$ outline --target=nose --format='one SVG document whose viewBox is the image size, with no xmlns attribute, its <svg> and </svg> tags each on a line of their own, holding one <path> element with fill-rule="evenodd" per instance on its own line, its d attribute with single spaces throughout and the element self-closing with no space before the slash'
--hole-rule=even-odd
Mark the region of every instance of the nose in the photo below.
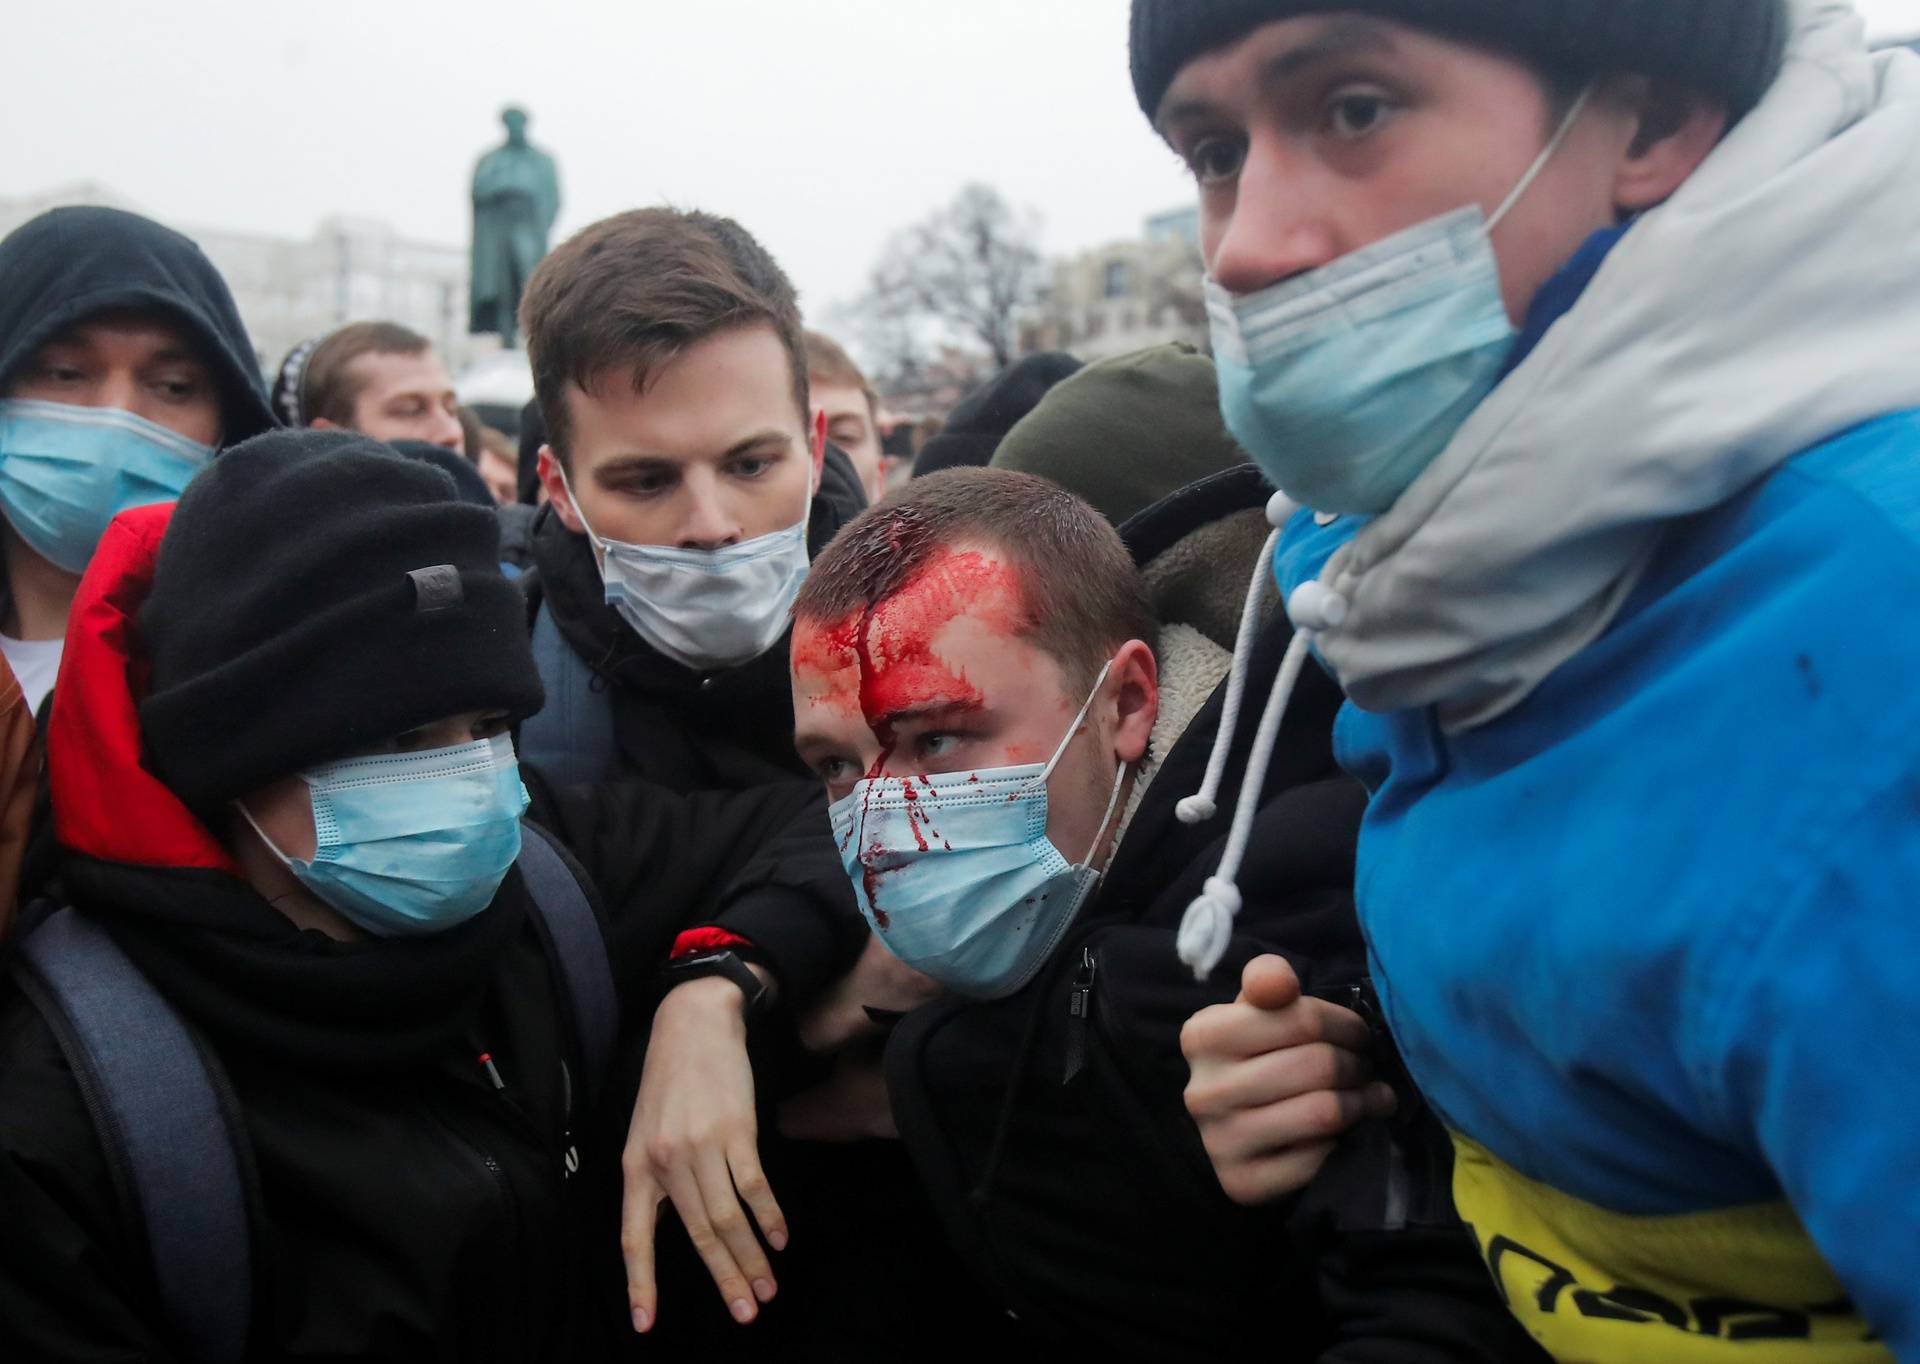
<svg viewBox="0 0 1920 1364">
<path fill-rule="evenodd" d="M 434 420 L 427 439 L 431 443 L 451 450 L 462 451 L 464 447 L 464 432 L 456 415 L 443 408 L 435 410 Z"/>
<path fill-rule="evenodd" d="M 686 503 L 677 544 L 684 549 L 714 550 L 736 543 L 741 539 L 739 523 L 728 508 L 717 479 L 707 470 L 698 470 L 687 475 L 685 487 Z"/>
<path fill-rule="evenodd" d="M 107 370 L 92 392 L 90 405 L 115 408 L 145 416 L 150 414 L 143 412 L 142 389 L 137 376 L 130 367 L 114 366 Z"/>
<path fill-rule="evenodd" d="M 1300 176 L 1289 172 L 1285 157 L 1255 143 L 1241 171 L 1230 215 L 1221 226 L 1208 251 L 1209 266 L 1215 280 L 1231 294 L 1248 295 L 1329 263 L 1340 254 L 1333 228 L 1305 190 Z"/>
</svg>

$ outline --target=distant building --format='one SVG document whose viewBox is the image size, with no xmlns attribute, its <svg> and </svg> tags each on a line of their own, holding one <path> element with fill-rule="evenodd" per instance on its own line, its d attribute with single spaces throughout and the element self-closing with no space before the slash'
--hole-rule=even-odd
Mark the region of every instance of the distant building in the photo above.
<svg viewBox="0 0 1920 1364">
<path fill-rule="evenodd" d="M 1052 281 L 1043 300 L 1020 320 L 1019 347 L 1023 353 L 1060 349 L 1090 362 L 1174 341 L 1184 341 L 1206 348 L 1208 335 L 1201 285 L 1203 279 L 1197 210 L 1186 208 L 1149 217 L 1138 239 L 1112 243 L 1054 263 Z"/>
<path fill-rule="evenodd" d="M 350 321 L 376 319 L 395 321 L 430 338 L 455 374 L 499 348 L 495 337 L 469 337 L 465 331 L 468 264 L 466 248 L 406 239 L 386 223 L 330 216 L 306 240 L 171 224 L 198 243 L 227 280 L 256 349 L 263 374 L 270 374 L 287 352 L 300 341 Z M 89 181 L 22 199 L 0 199 L 0 236 L 53 206 L 87 204 L 145 212 L 109 189 Z"/>
</svg>

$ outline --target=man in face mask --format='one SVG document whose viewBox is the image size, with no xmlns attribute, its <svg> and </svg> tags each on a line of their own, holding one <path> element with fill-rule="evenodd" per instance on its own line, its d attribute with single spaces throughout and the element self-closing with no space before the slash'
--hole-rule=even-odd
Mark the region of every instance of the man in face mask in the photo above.
<svg viewBox="0 0 1920 1364">
<path fill-rule="evenodd" d="M 611 751 L 564 733 L 528 735 L 530 747 L 577 781 L 633 772 L 680 789 L 733 787 L 796 775 L 782 651 L 791 603 L 814 552 L 864 503 L 851 465 L 817 439 L 807 396 L 807 364 L 794 291 L 774 260 L 735 222 L 703 214 L 649 208 L 590 226 L 546 257 L 522 304 L 537 393 L 549 436 L 539 464 L 550 507 L 534 531 L 537 624 L 555 632 L 611 696 Z"/>
<path fill-rule="evenodd" d="M 1041 478 L 1001 471 L 957 471 L 920 480 L 852 525 L 822 559 L 796 605 L 794 672 L 798 747 L 827 787 L 837 845 L 879 946 L 938 985 L 942 997 L 904 1019 L 885 1043 L 886 1102 L 953 1239 L 1000 1302 L 1036 1333 L 1169 1360 L 1233 1358 L 1255 1347 L 1277 1314 L 1289 1321 L 1292 1356 L 1312 1360 L 1391 1343 L 1400 1358 L 1528 1359 L 1533 1351 L 1503 1317 L 1437 1184 L 1422 1173 L 1443 1139 L 1429 1124 L 1369 1125 L 1305 1198 L 1252 1216 L 1226 1209 L 1181 1102 L 1180 1021 L 1222 994 L 1179 970 L 1170 946 L 1196 871 L 1217 853 L 1215 832 L 1182 835 L 1173 810 L 1208 757 L 1209 701 L 1229 664 L 1225 652 L 1186 620 L 1155 626 L 1144 591 L 1160 575 L 1138 570 L 1120 538 L 1088 505 Z M 1295 717 L 1285 767 L 1263 796 L 1241 961 L 1265 946 L 1283 948 L 1323 993 L 1349 997 L 1361 950 L 1347 889 L 1358 790 L 1332 766 L 1324 703 Z M 1330 1004 L 1313 1018 L 1353 1114 L 1383 1116 L 1394 1103 L 1386 1085 L 1368 1084 L 1367 1025 Z M 1184 507 L 1170 504 L 1138 529 L 1175 556 L 1173 526 L 1218 543 L 1230 479 Z M 1401 1201 L 1392 1221 L 1377 1212 L 1385 1196 Z"/>
<path fill-rule="evenodd" d="M 905 1323 L 940 1315 L 960 1333 L 978 1305 L 963 1295 L 912 1195 L 905 1160 L 841 1147 L 768 1143 L 797 1239 L 776 1272 L 738 1217 L 711 1224 L 704 1211 L 732 1212 L 712 1182 L 709 1109 L 754 1088 L 744 1051 L 704 1059 L 756 1018 L 775 1028 L 814 996 L 859 956 L 865 935 L 805 768 L 794 755 L 786 662 L 791 606 L 814 556 L 865 503 L 857 476 L 812 415 L 797 298 L 781 268 L 737 222 L 707 214 L 646 208 L 596 223 L 556 249 L 536 270 L 521 308 L 547 440 L 539 465 L 549 502 L 534 526 L 531 594 L 535 651 L 551 702 L 521 733 L 535 791 L 587 783 L 617 805 L 637 780 L 676 791 L 799 792 L 813 805 L 779 839 L 744 842 L 715 831 L 694 837 L 764 875 L 710 925 L 682 935 L 652 1031 L 627 1157 L 627 1253 L 634 1324 L 666 1349 L 736 1347 L 741 1324 L 765 1347 L 861 1354 L 885 1349 Z M 787 1231 L 750 1138 L 736 1146 L 735 1180 L 756 1200 L 775 1249 L 785 1250 Z M 895 1240 L 931 1243 L 934 1254 L 873 1266 L 869 1240 L 882 1225 Z M 655 1270 L 656 1207 L 671 1197 L 688 1231 L 670 1230 Z M 592 845 L 567 831 L 569 841 L 595 871 L 619 849 Z M 771 1088 L 797 1083 L 798 1068 L 761 1066 Z M 825 877 L 838 882 L 829 902 L 814 893 Z"/>
<path fill-rule="evenodd" d="M 1911 611 L 1920 584 L 1915 463 L 1920 385 L 1908 363 L 1920 290 L 1906 200 L 1920 148 L 1920 69 L 1906 53 L 1869 57 L 1857 15 L 1830 0 L 1315 5 L 1135 0 L 1132 61 L 1141 105 L 1199 182 L 1225 413 L 1244 446 L 1296 504 L 1275 564 L 1296 625 L 1353 699 L 1339 731 L 1343 762 L 1373 787 L 1359 870 L 1360 908 L 1384 1010 L 1416 1079 L 1455 1130 L 1458 1199 L 1513 1310 L 1562 1359 L 1901 1358 L 1920 1350 L 1920 1316 L 1903 1267 L 1915 1211 L 1907 1049 L 1920 1031 L 1904 969 L 1917 948 L 1910 892 L 1920 865 Z M 1223 1174 L 1271 1153 L 1219 1139 L 1266 1108 L 1258 1073 L 1284 1063 L 1286 1032 L 1271 1023 L 1297 990 L 1281 963 L 1260 963 L 1240 1000 L 1192 1030 L 1198 1110 Z M 1205 972 L 1233 915 L 1232 866 L 1194 907 L 1182 956 Z M 1896 1048 L 1834 1047 L 1834 1037 L 1865 1035 Z"/>
<path fill-rule="evenodd" d="M 0 243 L 0 543 L 4 552 L 6 601 L 0 616 L 0 646 L 35 710 L 54 684 L 71 601 L 95 546 L 113 515 L 126 508 L 174 498 L 221 444 L 240 440 L 275 425 L 245 330 L 224 281 L 192 241 L 146 219 L 114 209 L 57 208 L 21 226 Z"/>
<path fill-rule="evenodd" d="M 587 1136 L 595 1074 L 571 976 L 543 945 L 558 933 L 521 869 L 527 799 L 509 729 L 543 702 L 517 589 L 500 575 L 492 511 L 454 502 L 446 475 L 354 434 L 282 431 L 224 453 L 178 502 L 129 512 L 111 526 L 75 604 L 80 617 L 51 716 L 49 763 L 64 886 L 80 920 L 105 930 L 167 1007 L 185 1019 L 222 1082 L 250 1181 L 244 1189 L 255 1269 L 248 1356 L 547 1360 L 604 1357 L 603 1308 L 618 1304 L 617 1264 L 587 1221 L 612 1216 L 614 1160 Z M 44 1003 L 9 977 L 0 1018 L 0 1201 L 22 1213 L 0 1271 L 0 1352 L 11 1358 L 209 1358 L 181 1335 L 180 1304 L 152 1286 L 178 1280 L 133 1237 L 94 1089 L 82 1094 Z M 752 844 L 785 826 L 804 802 L 697 797 L 619 837 L 634 885 L 611 882 L 595 939 L 614 994 L 637 1006 L 674 932 L 733 870 L 724 845 Z M 586 797 L 554 813 L 576 822 L 605 815 Z M 177 1224 L 178 1207 L 147 1207 L 151 1225 Z"/>
</svg>

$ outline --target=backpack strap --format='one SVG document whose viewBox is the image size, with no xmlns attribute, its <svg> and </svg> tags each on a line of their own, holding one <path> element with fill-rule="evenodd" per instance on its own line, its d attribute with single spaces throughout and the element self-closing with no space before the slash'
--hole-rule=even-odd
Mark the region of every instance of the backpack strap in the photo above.
<svg viewBox="0 0 1920 1364">
<path fill-rule="evenodd" d="M 611 768 L 615 746 L 611 695 L 589 666 L 563 637 L 547 601 L 542 600 L 534 619 L 532 637 L 533 654 L 546 694 L 545 706 L 520 726 L 518 746 L 522 759 L 538 770 L 555 788 L 600 781 Z"/>
<path fill-rule="evenodd" d="M 522 844 L 517 864 L 543 930 L 542 937 L 568 1000 L 591 1095 L 607 1074 L 619 1021 L 619 1008 L 607 945 L 600 923 L 574 870 L 548 833 L 531 823 L 522 822 Z"/>
<path fill-rule="evenodd" d="M 251 1242 L 239 1154 L 210 1064 L 178 1015 L 97 923 L 67 907 L 48 918 L 22 944 L 29 996 L 44 1014 L 75 1075 L 126 1203 L 134 1211 L 146 1239 L 165 1311 L 189 1358 L 214 1364 L 241 1364 L 252 1317 Z"/>
</svg>

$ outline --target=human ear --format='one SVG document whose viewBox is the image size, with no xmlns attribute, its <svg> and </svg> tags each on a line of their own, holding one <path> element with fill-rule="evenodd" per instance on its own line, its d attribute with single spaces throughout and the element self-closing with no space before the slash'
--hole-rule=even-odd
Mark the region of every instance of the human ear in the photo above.
<svg viewBox="0 0 1920 1364">
<path fill-rule="evenodd" d="M 817 491 L 822 485 L 827 438 L 827 417 L 824 408 L 817 410 L 813 420 L 813 431 L 811 447 L 812 487 Z"/>
<path fill-rule="evenodd" d="M 1108 683 L 1113 699 L 1113 744 L 1115 755 L 1121 763 L 1130 765 L 1139 762 L 1145 757 L 1159 710 L 1159 696 L 1156 659 L 1150 646 L 1138 639 L 1125 644 L 1115 656 Z"/>
<path fill-rule="evenodd" d="M 1726 107 L 1708 97 L 1673 87 L 1640 81 L 1626 96 L 1636 107 L 1636 130 L 1615 172 L 1612 196 L 1615 210 L 1622 218 L 1655 207 L 1669 198 L 1706 159 L 1727 130 Z"/>
<path fill-rule="evenodd" d="M 572 497 L 557 459 L 550 445 L 542 445 L 539 451 L 537 470 L 541 486 L 563 525 L 571 532 L 584 535 L 586 528 Z"/>
</svg>

